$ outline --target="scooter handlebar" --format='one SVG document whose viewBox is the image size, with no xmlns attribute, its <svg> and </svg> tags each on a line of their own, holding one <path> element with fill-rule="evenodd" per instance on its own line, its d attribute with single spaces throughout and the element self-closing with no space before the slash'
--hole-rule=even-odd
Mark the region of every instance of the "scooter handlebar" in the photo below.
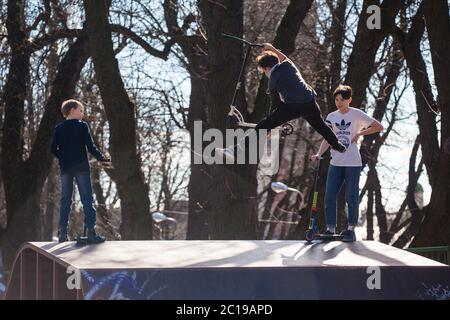
<svg viewBox="0 0 450 320">
<path fill-rule="evenodd" d="M 265 46 L 261 44 L 252 43 L 244 39 L 230 35 L 223 33 L 221 35 L 226 38 L 227 38 L 240 41 L 243 42 L 248 45 L 252 47 L 258 47 L 262 48 Z"/>
</svg>

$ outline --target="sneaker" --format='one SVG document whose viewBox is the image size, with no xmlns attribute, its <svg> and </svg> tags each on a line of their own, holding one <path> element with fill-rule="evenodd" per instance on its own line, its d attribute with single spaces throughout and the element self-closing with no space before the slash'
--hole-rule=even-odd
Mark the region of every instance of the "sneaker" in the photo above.
<svg viewBox="0 0 450 320">
<path fill-rule="evenodd" d="M 337 150 L 338 152 L 343 153 L 347 150 L 345 146 L 339 141 L 338 142 L 338 143 L 337 147 L 332 147 L 333 150 Z"/>
<path fill-rule="evenodd" d="M 67 227 L 60 227 L 58 234 L 58 242 L 60 243 L 68 241 Z"/>
<path fill-rule="evenodd" d="M 341 231 L 342 241 L 347 242 L 352 242 L 356 241 L 356 236 L 354 231 L 352 230 L 346 230 L 342 232 Z"/>
<path fill-rule="evenodd" d="M 88 228 L 86 231 L 87 238 L 87 242 L 90 244 L 101 243 L 105 241 L 106 240 L 104 237 L 97 235 L 94 228 Z"/>
<path fill-rule="evenodd" d="M 235 161 L 234 150 L 230 147 L 226 148 L 223 148 L 225 149 L 219 148 L 215 148 L 215 152 L 220 156 L 230 160 L 232 162 L 234 162 Z"/>
</svg>

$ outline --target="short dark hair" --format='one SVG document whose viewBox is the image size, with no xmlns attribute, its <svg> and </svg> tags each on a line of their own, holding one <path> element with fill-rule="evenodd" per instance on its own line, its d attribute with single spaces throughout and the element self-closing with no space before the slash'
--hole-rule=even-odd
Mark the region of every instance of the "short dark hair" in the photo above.
<svg viewBox="0 0 450 320">
<path fill-rule="evenodd" d="M 261 55 L 259 55 L 256 59 L 257 62 L 259 67 L 264 68 L 271 68 L 280 62 L 276 54 L 272 52 L 268 51 L 264 51 Z"/>
<path fill-rule="evenodd" d="M 340 94 L 341 95 L 343 99 L 347 100 L 351 98 L 352 96 L 352 89 L 350 86 L 346 85 L 339 85 L 335 90 L 333 94 L 334 98 L 338 95 Z"/>
<path fill-rule="evenodd" d="M 64 117 L 66 118 L 70 113 L 72 109 L 76 109 L 81 106 L 83 106 L 83 104 L 79 101 L 74 99 L 71 99 L 64 101 L 61 106 L 61 111 Z"/>
</svg>

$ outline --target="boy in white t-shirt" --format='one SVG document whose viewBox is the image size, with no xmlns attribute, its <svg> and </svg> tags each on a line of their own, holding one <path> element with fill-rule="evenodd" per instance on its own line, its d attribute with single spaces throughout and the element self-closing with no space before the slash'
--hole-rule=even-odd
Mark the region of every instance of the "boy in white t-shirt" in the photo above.
<svg viewBox="0 0 450 320">
<path fill-rule="evenodd" d="M 356 240 L 354 229 L 358 221 L 359 207 L 359 181 L 362 165 L 361 156 L 357 145 L 359 137 L 376 133 L 382 131 L 383 127 L 380 122 L 371 117 L 361 110 L 349 106 L 352 100 L 352 88 L 349 86 L 339 85 L 334 92 L 335 103 L 338 110 L 329 113 L 325 121 L 336 135 L 338 139 L 347 149 L 343 154 L 331 149 L 332 159 L 328 171 L 325 196 L 326 230 L 325 234 L 332 235 L 335 233 L 337 212 L 337 197 L 342 186 L 345 180 L 346 186 L 345 196 L 348 207 L 348 229 L 342 232 L 343 240 L 349 242 Z M 310 157 L 311 161 L 316 161 L 328 149 L 329 145 L 325 140 L 322 140 L 318 153 Z"/>
</svg>

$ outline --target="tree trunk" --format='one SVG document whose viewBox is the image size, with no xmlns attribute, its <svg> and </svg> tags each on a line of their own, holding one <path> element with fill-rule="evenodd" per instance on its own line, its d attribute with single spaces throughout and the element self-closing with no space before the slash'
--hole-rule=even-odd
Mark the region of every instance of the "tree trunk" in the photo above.
<svg viewBox="0 0 450 320">
<path fill-rule="evenodd" d="M 188 35 L 182 31 L 178 23 L 178 1 L 174 0 L 165 0 L 163 4 L 165 20 L 170 35 L 176 42 L 181 47 L 182 51 L 188 62 L 186 68 L 190 76 L 191 89 L 188 114 L 187 119 L 187 129 L 189 133 L 191 150 L 190 157 L 190 168 L 191 170 L 188 187 L 189 200 L 188 205 L 188 216 L 187 239 L 191 240 L 198 239 L 208 239 L 208 205 L 207 196 L 211 180 L 208 172 L 209 166 L 202 163 L 199 164 L 195 163 L 196 153 L 195 146 L 194 121 L 200 121 L 204 132 L 207 125 L 207 104 L 206 102 L 208 85 L 206 76 L 207 68 L 206 41 L 198 29 L 194 35 Z M 203 136 L 203 132 L 199 132 L 199 136 Z M 200 151 L 200 153 L 203 149 L 203 144 Z"/>
<path fill-rule="evenodd" d="M 375 179 L 374 180 L 374 186 L 375 206 L 375 210 L 380 234 L 379 235 L 379 241 L 383 243 L 389 243 L 389 236 L 387 222 L 387 214 L 384 208 L 382 201 L 381 185 L 379 180 L 377 171 L 375 167 L 373 167 L 374 175 Z"/>
<path fill-rule="evenodd" d="M 6 271 L 10 268 L 14 254 L 21 244 L 27 241 L 40 240 L 37 226 L 40 207 L 39 203 L 41 192 L 53 158 L 49 151 L 49 147 L 53 129 L 57 121 L 62 118 L 59 110 L 62 102 L 72 96 L 82 68 L 88 57 L 88 49 L 86 39 L 82 36 L 72 45 L 60 63 L 51 94 L 45 106 L 44 112 L 29 158 L 24 162 L 22 145 L 23 135 L 24 103 L 26 91 L 26 79 L 28 75 L 30 62 L 30 50 L 28 46 L 28 36 L 25 32 L 23 1 L 9 1 L 7 26 L 8 32 L 8 39 L 11 49 L 11 59 L 3 99 L 5 106 L 5 117 L 2 140 L 2 156 L 1 170 L 4 181 L 5 195 L 7 210 L 7 228 L 0 231 L 0 239 Z"/>
<path fill-rule="evenodd" d="M 406 245 L 414 236 L 417 233 L 423 218 L 424 210 L 420 210 L 415 200 L 415 190 L 417 183 L 418 178 L 417 178 L 415 169 L 416 165 L 417 152 L 419 146 L 418 141 L 420 137 L 418 137 L 414 146 L 412 150 L 411 155 L 409 162 L 409 180 L 406 198 L 406 202 L 411 215 L 410 223 L 406 230 L 402 233 L 400 237 L 392 245 L 403 249 Z"/>
<path fill-rule="evenodd" d="M 366 240 L 374 240 L 374 236 L 373 217 L 373 191 L 371 186 L 369 186 L 368 189 L 368 200 L 366 216 L 367 222 L 367 231 Z"/>
<path fill-rule="evenodd" d="M 56 203 L 59 203 L 58 195 L 59 173 L 57 161 L 52 161 L 46 184 L 46 193 L 45 198 L 40 200 L 45 202 L 45 210 L 43 211 L 42 220 L 40 223 L 41 239 L 51 241 L 53 234 L 53 223 L 54 217 L 58 214 L 57 210 L 59 207 Z M 50 96 L 55 78 L 57 74 L 59 61 L 58 50 L 58 45 L 55 43 L 50 45 L 49 52 L 47 59 L 47 77 L 46 96 Z M 49 32 L 54 31 L 57 27 L 57 22 L 52 15 L 49 20 Z"/>
<path fill-rule="evenodd" d="M 149 208 L 148 187 L 144 181 L 144 177 L 141 167 L 141 160 L 136 145 L 136 120 L 134 114 L 135 105 L 130 101 L 120 74 L 118 63 L 115 58 L 111 36 L 111 29 L 108 19 L 108 9 L 104 1 L 86 1 L 84 3 L 88 35 L 91 48 L 92 57 L 97 79 L 110 129 L 110 151 L 118 193 L 121 201 L 122 222 L 121 227 L 121 234 L 123 239 L 151 239 L 151 220 L 149 216 Z"/>
<path fill-rule="evenodd" d="M 111 222 L 110 216 L 108 212 L 108 208 L 106 206 L 106 201 L 101 184 L 100 179 L 100 168 L 96 167 L 93 167 L 91 176 L 92 178 L 92 188 L 96 198 L 97 206 L 97 220 L 99 220 L 100 224 L 105 232 L 101 234 L 103 234 L 108 240 L 112 240 L 116 239 L 115 231 Z"/>
<path fill-rule="evenodd" d="M 45 208 L 44 213 L 41 217 L 42 219 L 39 226 L 41 231 L 40 239 L 47 241 L 51 241 L 53 234 L 53 219 L 57 214 L 57 210 L 58 206 L 55 204 L 59 202 L 57 196 L 57 186 L 59 177 L 56 163 L 53 163 L 47 178 L 45 199 L 41 199 L 45 201 Z"/>
<path fill-rule="evenodd" d="M 430 107 L 435 106 L 433 94 L 427 70 L 426 64 L 422 55 L 421 42 L 425 29 L 425 24 L 423 16 L 423 6 L 426 2 L 423 2 L 417 13 L 412 20 L 411 28 L 407 34 L 397 27 L 394 34 L 401 46 L 409 71 L 415 93 L 415 97 L 418 119 L 418 125 L 420 134 L 422 154 L 427 171 L 430 185 L 434 184 L 437 170 L 439 155 L 439 150 L 438 131 L 436 123 L 436 116 L 434 112 L 431 112 Z"/>
<path fill-rule="evenodd" d="M 436 174 L 436 179 L 432 185 L 432 193 L 430 202 L 425 209 L 425 217 L 418 233 L 414 239 L 412 245 L 417 246 L 440 245 L 450 245 L 450 164 L 450 92 L 450 59 L 449 55 L 450 49 L 450 28 L 449 7 L 446 0 L 435 0 L 433 1 L 425 1 L 424 10 L 431 51 L 435 81 L 438 93 L 438 103 L 441 113 L 441 137 L 439 155 Z"/>
<path fill-rule="evenodd" d="M 344 41 L 345 31 L 345 24 L 346 26 L 345 16 L 347 5 L 347 0 L 339 0 L 336 8 L 333 13 L 333 17 L 332 24 L 330 30 L 331 56 L 329 77 L 328 75 L 329 86 L 327 92 L 328 108 L 328 114 L 336 109 L 333 93 L 334 89 L 338 86 L 341 81 L 342 61 L 342 53 Z"/>
<path fill-rule="evenodd" d="M 5 86 L 3 99 L 5 108 L 2 142 L 1 165 L 2 174 L 5 191 L 5 196 L 7 215 L 7 229 L 0 229 L 2 253 L 5 270 L 9 270 L 16 251 L 21 244 L 28 239 L 37 239 L 37 219 L 39 212 L 39 201 L 34 198 L 28 184 L 15 174 L 21 173 L 19 177 L 23 177 L 23 163 L 22 156 L 23 152 L 22 139 L 24 112 L 24 102 L 27 90 L 26 85 L 30 67 L 30 53 L 26 46 L 27 36 L 25 32 L 24 9 L 24 1 L 15 1 L 9 0 L 6 25 L 8 33 L 8 41 L 11 51 L 11 56 L 8 74 Z M 30 206 L 33 211 L 25 212 Z M 22 221 L 27 223 L 22 226 Z M 27 193 L 23 196 L 25 189 Z"/>
<path fill-rule="evenodd" d="M 368 164 L 371 178 L 368 182 L 373 197 L 372 202 L 372 207 L 374 203 L 375 214 L 377 218 L 378 226 L 380 233 L 379 240 L 384 243 L 389 243 L 389 238 L 386 213 L 382 201 L 382 194 L 381 187 L 376 167 L 380 149 L 390 133 L 390 128 L 394 125 L 397 107 L 395 104 L 392 113 L 391 122 L 387 130 L 383 134 L 378 133 L 365 136 L 360 150 L 362 158 L 363 167 Z M 385 115 L 394 88 L 400 73 L 403 62 L 403 58 L 400 49 L 400 45 L 395 39 L 391 49 L 391 53 L 383 76 L 384 79 L 380 86 L 376 103 L 375 109 L 373 113 L 373 118 L 381 122 Z"/>
<path fill-rule="evenodd" d="M 345 82 L 353 88 L 353 100 L 352 105 L 365 110 L 364 103 L 366 92 L 370 78 L 375 69 L 374 63 L 377 51 L 381 43 L 390 32 L 395 25 L 395 19 L 405 0 L 384 0 L 381 5 L 381 29 L 376 29 L 372 30 L 367 27 L 367 20 L 370 16 L 366 12 L 368 6 L 373 5 L 379 5 L 379 0 L 365 0 L 360 14 L 356 36 L 353 45 L 353 49 L 348 61 L 348 67 Z"/>
<path fill-rule="evenodd" d="M 207 34 L 208 68 L 208 94 L 207 101 L 209 116 L 209 127 L 218 129 L 224 133 L 226 116 L 229 110 L 229 102 L 233 94 L 237 77 L 242 59 L 242 43 L 225 40 L 221 37 L 221 32 L 242 37 L 243 31 L 243 0 L 219 1 L 210 2 L 205 0 L 200 0 L 199 5 L 202 16 L 202 21 Z M 257 235 L 256 188 L 257 184 L 256 177 L 256 165 L 226 165 L 214 164 L 209 166 L 212 181 L 208 197 L 211 210 L 209 220 L 210 239 L 256 239 Z M 238 99 L 242 102 L 244 97 L 242 93 Z"/>
<path fill-rule="evenodd" d="M 211 178 L 209 174 L 209 166 L 202 164 L 195 164 L 194 158 L 196 157 L 193 151 L 195 151 L 194 141 L 195 137 L 194 130 L 194 121 L 201 121 L 203 129 L 205 127 L 207 118 L 205 110 L 206 106 L 207 88 L 207 82 L 203 77 L 206 72 L 206 65 L 201 62 L 196 63 L 188 58 L 196 71 L 191 73 L 191 92 L 188 119 L 188 128 L 190 136 L 191 154 L 191 173 L 188 186 L 189 198 L 189 208 L 187 240 L 202 239 L 209 239 L 208 228 L 208 224 L 209 206 L 207 194 L 211 183 Z M 203 135 L 204 130 L 199 134 Z"/>
<path fill-rule="evenodd" d="M 291 177 L 282 176 L 281 177 L 279 173 L 272 176 L 270 180 L 270 184 L 268 185 L 267 195 L 265 199 L 264 207 L 261 216 L 261 220 L 271 220 L 272 212 L 276 212 L 277 209 L 273 210 L 273 203 L 276 199 L 276 193 L 271 191 L 270 185 L 273 182 L 285 179 Z M 259 225 L 259 237 L 262 239 L 270 239 L 264 235 L 268 234 L 270 233 L 265 231 L 268 227 L 270 232 L 271 225 L 270 221 L 266 223 L 262 221 Z M 286 139 L 281 139 L 279 146 L 280 159 L 284 153 Z M 285 200 L 284 200 L 278 202 L 277 207 Z M 281 162 L 279 166 L 284 166 Z M 259 195 L 261 200 L 261 192 Z"/>
</svg>

